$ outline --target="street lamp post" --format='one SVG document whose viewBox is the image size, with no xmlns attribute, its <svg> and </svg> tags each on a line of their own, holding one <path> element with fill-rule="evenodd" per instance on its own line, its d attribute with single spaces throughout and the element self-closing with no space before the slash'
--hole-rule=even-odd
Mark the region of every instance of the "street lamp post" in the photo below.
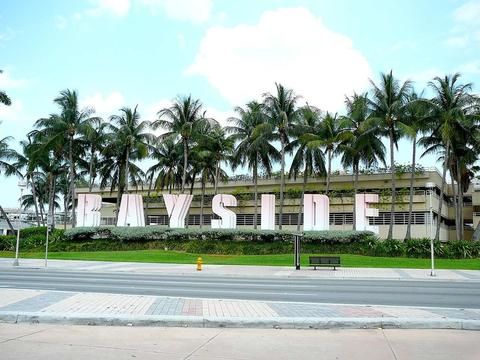
<svg viewBox="0 0 480 360">
<path fill-rule="evenodd" d="M 13 266 L 19 266 L 19 252 L 20 232 L 20 224 L 22 212 L 21 206 L 23 195 L 23 191 L 27 184 L 23 181 L 18 181 L 18 186 L 20 190 L 19 208 L 18 212 L 17 225 L 17 232 L 16 247 L 15 258 L 13 264 Z"/>
<path fill-rule="evenodd" d="M 431 261 L 431 271 L 430 276 L 435 276 L 434 251 L 434 246 L 433 225 L 433 213 L 432 198 L 432 194 L 434 190 L 435 186 L 435 184 L 431 182 L 427 182 L 429 183 L 426 183 L 426 188 L 428 189 L 429 193 L 429 213 L 430 220 L 429 218 L 430 226 L 430 233 L 429 235 L 430 239 Z M 442 201 L 441 198 L 440 201 Z"/>
</svg>

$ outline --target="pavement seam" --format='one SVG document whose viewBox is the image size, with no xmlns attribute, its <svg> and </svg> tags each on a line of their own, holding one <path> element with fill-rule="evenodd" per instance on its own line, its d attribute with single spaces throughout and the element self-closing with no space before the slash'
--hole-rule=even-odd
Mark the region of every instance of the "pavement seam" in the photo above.
<svg viewBox="0 0 480 360">
<path fill-rule="evenodd" d="M 207 341 L 200 345 L 196 348 L 190 353 L 185 357 L 184 356 L 183 360 L 187 360 L 193 356 L 196 352 L 208 344 L 212 341 L 222 333 L 223 333 L 224 329 L 221 329 L 218 333 L 209 338 Z"/>
<path fill-rule="evenodd" d="M 19 340 L 25 337 L 33 335 L 44 331 L 48 329 L 42 329 L 31 333 L 22 335 L 14 338 L 8 339 L 1 341 L 0 340 L 0 344 L 6 343 L 12 341 Z"/>
<path fill-rule="evenodd" d="M 393 356 L 395 360 L 398 360 L 397 354 L 395 352 L 392 345 L 391 345 L 390 341 L 387 336 L 385 332 L 385 329 L 382 328 L 381 330 L 384 338 L 386 341 L 389 348 L 392 353 Z"/>
</svg>

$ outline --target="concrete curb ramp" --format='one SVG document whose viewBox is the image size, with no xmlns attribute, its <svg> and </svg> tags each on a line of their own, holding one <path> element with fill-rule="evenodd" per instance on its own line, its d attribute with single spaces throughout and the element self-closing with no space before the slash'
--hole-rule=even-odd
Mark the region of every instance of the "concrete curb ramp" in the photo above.
<svg viewBox="0 0 480 360">
<path fill-rule="evenodd" d="M 25 324 L 29 323 L 42 324 L 82 325 L 101 326 L 124 326 L 179 327 L 216 328 L 254 328 L 267 329 L 271 328 L 282 329 L 379 329 L 441 329 L 464 330 L 475 330 L 480 331 L 480 320 L 450 319 L 388 318 L 330 318 L 326 317 L 322 318 L 283 317 L 277 318 L 224 318 L 189 316 L 148 315 L 138 316 L 103 316 L 84 314 L 78 315 L 60 314 L 47 314 L 39 312 L 0 312 L 0 322 L 6 323 Z"/>
</svg>

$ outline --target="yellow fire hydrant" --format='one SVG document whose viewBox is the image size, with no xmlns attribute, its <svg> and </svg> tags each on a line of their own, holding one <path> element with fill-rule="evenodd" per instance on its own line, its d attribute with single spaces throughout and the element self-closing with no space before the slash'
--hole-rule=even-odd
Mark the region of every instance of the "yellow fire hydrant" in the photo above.
<svg viewBox="0 0 480 360">
<path fill-rule="evenodd" d="M 201 257 L 198 257 L 197 260 L 197 271 L 201 271 L 202 270 L 202 266 L 203 262 Z"/>
</svg>

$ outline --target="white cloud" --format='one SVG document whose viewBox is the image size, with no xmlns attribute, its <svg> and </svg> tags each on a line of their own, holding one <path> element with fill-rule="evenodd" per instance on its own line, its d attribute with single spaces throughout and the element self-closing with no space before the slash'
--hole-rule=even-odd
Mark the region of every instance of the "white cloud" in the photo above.
<svg viewBox="0 0 480 360">
<path fill-rule="evenodd" d="M 20 100 L 16 100 L 11 102 L 13 103 L 9 106 L 0 105 L 0 121 L 11 122 L 18 122 L 23 120 L 22 118 L 22 114 L 24 109 L 23 104 Z M 1 138 L 5 135 L 0 135 Z M 30 120 L 32 119 L 27 119 Z"/>
<path fill-rule="evenodd" d="M 140 0 L 140 3 L 148 7 L 153 14 L 156 14 L 159 10 L 165 12 L 168 17 L 178 20 L 187 21 L 191 21 L 197 23 L 205 22 L 210 18 L 213 5 L 212 0 Z"/>
<path fill-rule="evenodd" d="M 58 29 L 62 30 L 66 28 L 68 24 L 68 19 L 63 16 L 57 16 L 55 19 L 55 25 Z"/>
<path fill-rule="evenodd" d="M 18 88 L 23 86 L 28 82 L 24 79 L 19 79 L 13 78 L 11 77 L 9 72 L 5 70 L 4 69 L 4 73 L 0 73 L 0 89 L 5 89 Z"/>
<path fill-rule="evenodd" d="M 480 0 L 470 0 L 458 7 L 453 14 L 454 25 L 451 30 L 451 34 L 446 41 L 447 46 L 458 48 L 466 48 L 470 46 L 476 46 L 480 45 Z"/>
<path fill-rule="evenodd" d="M 92 16 L 96 16 L 104 14 L 109 14 L 120 17 L 127 15 L 130 9 L 131 5 L 130 0 L 91 0 L 94 6 L 86 11 L 86 14 Z"/>
<path fill-rule="evenodd" d="M 458 69 L 457 71 L 461 73 L 462 74 L 473 74 L 480 75 L 480 61 L 473 61 L 461 65 Z"/>
<path fill-rule="evenodd" d="M 202 75 L 233 105 L 240 105 L 266 91 L 273 91 L 274 82 L 279 82 L 293 89 L 311 103 L 325 110 L 336 110 L 342 107 L 345 95 L 355 90 L 360 91 L 368 86 L 368 79 L 372 73 L 366 58 L 354 48 L 352 42 L 348 37 L 330 30 L 306 8 L 286 8 L 264 13 L 256 25 L 239 25 L 231 28 L 220 26 L 210 28 L 202 40 L 195 61 L 186 71 L 186 75 Z"/>
<path fill-rule="evenodd" d="M 98 92 L 91 96 L 86 97 L 80 101 L 81 107 L 90 107 L 95 109 L 97 115 L 105 118 L 106 119 L 110 116 L 118 112 L 119 109 L 125 105 L 124 97 L 119 91 L 114 91 L 109 94 L 105 95 L 101 94 L 103 93 Z"/>
<path fill-rule="evenodd" d="M 480 0 L 470 0 L 465 3 L 456 9 L 453 15 L 456 22 L 469 24 L 473 24 L 477 25 L 480 18 Z"/>
</svg>

